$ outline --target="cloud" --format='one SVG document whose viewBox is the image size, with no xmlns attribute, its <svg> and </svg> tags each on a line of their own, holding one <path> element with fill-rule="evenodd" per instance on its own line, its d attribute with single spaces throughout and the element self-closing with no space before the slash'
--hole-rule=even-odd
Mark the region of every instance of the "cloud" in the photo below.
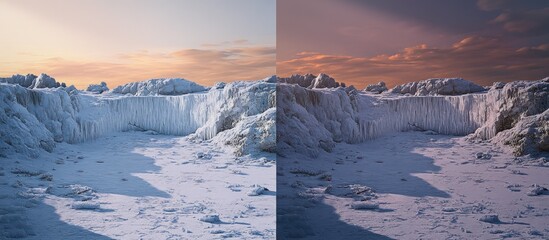
<svg viewBox="0 0 549 240">
<path fill-rule="evenodd" d="M 549 5 L 546 0 L 532 0 L 526 1 L 504 0 L 478 0 L 477 5 L 481 10 L 499 13 L 499 15 L 490 22 L 492 23 L 501 25 L 505 31 L 518 34 L 532 36 L 540 36 L 549 34 Z"/>
<path fill-rule="evenodd" d="M 207 86 L 219 81 L 250 80 L 257 80 L 275 74 L 276 49 L 272 47 L 263 47 L 253 46 L 248 47 L 221 49 L 183 49 L 166 53 L 144 51 L 121 54 L 108 61 L 96 61 L 76 60 L 61 58 L 50 58 L 32 62 L 25 62 L 23 66 L 13 68 L 13 72 L 6 72 L 5 68 L 0 74 L 9 75 L 16 73 L 47 73 L 54 77 L 58 80 L 69 84 L 73 84 L 79 88 L 85 88 L 88 84 L 106 81 L 111 88 L 127 82 L 138 81 L 154 78 L 182 77 Z"/>
<path fill-rule="evenodd" d="M 549 63 L 549 44 L 532 47 L 514 48 L 506 45 L 501 39 L 488 37 L 470 36 L 456 42 L 449 47 L 443 48 L 432 47 L 425 44 L 406 48 L 394 54 L 384 54 L 371 57 L 359 57 L 313 53 L 298 53 L 295 58 L 285 61 L 277 61 L 277 75 L 286 76 L 293 74 L 316 73 L 324 72 L 331 75 L 340 81 L 346 82 L 361 88 L 368 84 L 383 81 L 392 86 L 412 81 L 416 81 L 436 77 L 462 77 L 476 82 L 483 85 L 489 85 L 493 82 L 498 81 L 507 82 L 517 80 L 538 79 L 549 76 L 549 72 L 546 67 Z"/>
<path fill-rule="evenodd" d="M 532 35 L 544 35 L 549 34 L 549 8 L 545 8 L 543 9 L 538 9 L 526 11 L 516 12 L 518 11 L 508 11 L 501 14 L 492 21 L 493 23 L 500 24 L 504 27 L 503 28 L 509 32 Z"/>
</svg>

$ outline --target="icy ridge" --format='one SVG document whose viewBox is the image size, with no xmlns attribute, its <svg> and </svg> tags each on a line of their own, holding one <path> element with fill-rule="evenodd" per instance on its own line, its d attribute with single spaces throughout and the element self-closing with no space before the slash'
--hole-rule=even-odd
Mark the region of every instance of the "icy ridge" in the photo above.
<svg viewBox="0 0 549 240">
<path fill-rule="evenodd" d="M 151 96 L 162 95 L 179 95 L 197 92 L 202 92 L 208 89 L 198 84 L 188 80 L 179 78 L 162 78 L 160 79 L 153 79 L 145 81 L 128 83 L 117 87 L 112 90 L 112 93 L 125 94 L 129 94 L 139 96 L 146 96 L 153 95 Z"/>
<path fill-rule="evenodd" d="M 316 156 L 321 149 L 330 152 L 336 142 L 358 143 L 394 132 L 413 130 L 431 130 L 442 134 L 459 135 L 467 135 L 473 133 L 472 138 L 492 139 L 500 132 L 513 126 L 524 117 L 539 114 L 549 107 L 549 83 L 545 80 L 536 81 L 508 83 L 503 89 L 493 89 L 486 93 L 468 94 L 456 96 L 405 96 L 388 94 L 381 96 L 377 95 L 363 94 L 351 88 L 319 89 L 309 89 L 289 84 L 279 84 L 278 89 L 278 103 L 277 121 L 280 125 L 277 130 L 279 154 L 305 148 L 306 154 Z M 544 138 L 536 135 L 534 139 Z"/>
<path fill-rule="evenodd" d="M 2 124 L 0 131 L 2 153 L 12 150 L 34 156 L 38 155 L 37 149 L 52 150 L 56 142 L 76 143 L 91 140 L 109 133 L 134 129 L 151 130 L 164 134 L 181 135 L 192 135 L 200 139 L 211 139 L 220 132 L 234 128 L 241 121 L 252 116 L 263 114 L 267 110 L 275 107 L 275 84 L 264 81 L 256 82 L 236 82 L 228 84 L 223 88 L 197 93 L 178 96 L 122 96 L 114 94 L 100 95 L 82 93 L 69 95 L 63 88 L 52 90 L 31 90 L 10 84 L 0 84 L 0 107 L 5 111 L 1 111 L 0 120 Z M 256 147 L 255 143 L 244 141 L 234 147 L 248 149 Z M 269 137 L 264 141 L 271 141 Z M 16 136 L 14 141 L 11 136 Z"/>
</svg>

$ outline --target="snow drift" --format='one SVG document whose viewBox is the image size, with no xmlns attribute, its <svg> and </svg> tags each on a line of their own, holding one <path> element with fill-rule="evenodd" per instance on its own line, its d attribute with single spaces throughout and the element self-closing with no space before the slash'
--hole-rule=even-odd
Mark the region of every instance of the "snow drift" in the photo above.
<svg viewBox="0 0 549 240">
<path fill-rule="evenodd" d="M 193 134 L 193 137 L 200 139 L 211 139 L 223 131 L 229 131 L 212 140 L 222 143 L 235 145 L 239 154 L 247 154 L 255 149 L 272 151 L 275 144 L 274 131 L 275 84 L 264 80 L 252 82 L 235 82 L 218 89 L 211 89 L 210 91 L 176 96 L 124 96 L 117 94 L 98 95 L 75 91 L 73 88 L 37 89 L 28 89 L 12 84 L 0 84 L 0 124 L 0 151 L 3 155 L 13 151 L 37 157 L 41 150 L 51 151 L 57 142 L 75 143 L 92 140 L 110 133 L 135 129 L 155 131 L 162 134 L 183 135 Z M 146 91 L 136 92 L 137 95 L 146 94 L 166 93 L 165 83 L 182 82 L 178 80 L 156 81 L 155 86 L 165 86 L 155 89 L 145 87 Z M 134 84 L 138 90 L 147 85 Z M 185 87 L 198 85 L 184 82 Z M 230 140 L 237 137 L 232 134 L 238 134 L 238 141 Z M 178 83 L 167 88 L 175 87 Z M 196 89 L 200 87 L 190 87 Z"/>
<path fill-rule="evenodd" d="M 357 91 L 353 88 L 340 87 L 324 89 L 309 89 L 296 84 L 286 84 L 285 79 L 277 88 L 278 95 L 277 104 L 277 121 L 278 153 L 283 155 L 287 151 L 305 151 L 307 155 L 316 156 L 322 150 L 331 151 L 336 142 L 358 143 L 394 132 L 413 130 L 431 130 L 442 134 L 459 135 L 466 135 L 474 133 L 471 138 L 492 139 L 499 133 L 515 126 L 524 126 L 520 129 L 502 136 L 502 142 L 527 150 L 516 151 L 517 155 L 529 153 L 545 149 L 547 131 L 542 117 L 532 117 L 533 124 L 516 124 L 529 116 L 541 114 L 549 107 L 549 83 L 547 79 L 538 81 L 520 81 L 506 84 L 502 89 L 492 89 L 488 92 L 450 96 L 405 96 L 398 94 L 373 95 Z M 452 89 L 444 87 L 429 88 L 429 94 L 458 93 L 457 89 L 476 89 L 467 82 L 451 80 L 441 82 L 451 82 Z M 524 140 L 507 141 L 527 127 L 532 130 L 528 141 Z M 520 147 L 514 143 L 523 143 L 531 147 Z M 442 86 L 435 81 L 427 80 L 435 86 Z M 543 140 L 537 147 L 537 139 Z"/>
</svg>

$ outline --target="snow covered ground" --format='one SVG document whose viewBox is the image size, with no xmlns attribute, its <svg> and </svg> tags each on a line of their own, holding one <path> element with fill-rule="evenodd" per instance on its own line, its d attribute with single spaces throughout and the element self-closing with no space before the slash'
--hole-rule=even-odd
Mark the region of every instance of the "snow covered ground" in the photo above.
<svg viewBox="0 0 549 240">
<path fill-rule="evenodd" d="M 530 187 L 534 184 L 549 188 L 549 168 L 517 163 L 509 149 L 499 147 L 486 141 L 478 143 L 469 142 L 463 137 L 430 134 L 425 132 L 402 132 L 357 144 L 337 143 L 332 153 L 324 153 L 315 158 L 297 153 L 278 158 L 278 197 L 277 202 L 278 222 L 278 236 L 282 239 L 293 238 L 316 239 L 320 237 L 327 239 L 499 239 L 504 238 L 527 239 L 547 239 L 549 235 L 549 192 L 545 191 L 536 196 L 529 196 Z M 497 215 L 500 222 L 487 223 L 478 220 L 488 215 Z M 477 158 L 478 153 L 490 154 L 485 157 Z M 528 162 L 528 157 L 523 157 L 524 162 Z"/>
<path fill-rule="evenodd" d="M 238 239 L 273 238 L 275 233 L 275 163 L 272 154 L 254 157 L 234 157 L 231 147 L 221 148 L 208 141 L 197 142 L 185 137 L 154 135 L 144 132 L 123 132 L 100 138 L 95 141 L 78 144 L 61 144 L 51 153 L 42 155 L 39 159 L 13 158 L 3 160 L 0 181 L 0 229 L 5 237 L 27 237 L 31 239 L 64 239 L 71 238 L 94 239 L 205 239 L 228 238 Z M 209 223 L 200 220 L 207 215 L 217 215 L 220 220 Z M 269 189 L 256 197 L 251 193 L 259 186 Z"/>
<path fill-rule="evenodd" d="M 166 80 L 159 84 L 146 85 L 146 91 L 166 93 L 172 88 L 174 96 L 136 96 L 129 94 L 80 92 L 71 87 L 61 87 L 57 84 L 51 88 L 35 89 L 24 86 L 28 79 L 17 75 L 0 83 L 0 238 L 57 239 L 269 239 L 275 238 L 276 179 L 275 170 L 275 85 L 270 78 L 253 82 L 235 82 L 213 88 L 187 94 L 186 87 L 193 88 L 199 85 L 181 80 Z"/>
<path fill-rule="evenodd" d="M 549 235 L 549 191 L 549 109 L 549 78 L 537 81 L 518 81 L 483 90 L 464 80 L 432 79 L 420 84 L 409 84 L 408 87 L 421 88 L 421 94 L 359 91 L 352 87 L 313 88 L 290 84 L 285 79 L 277 88 L 277 154 L 278 193 L 277 198 L 277 236 L 282 239 L 298 238 L 313 239 L 497 239 L 505 238 L 526 239 L 547 239 Z M 459 95 L 463 91 L 455 89 L 464 89 L 473 93 Z M 303 79 L 293 75 L 292 79 Z"/>
</svg>

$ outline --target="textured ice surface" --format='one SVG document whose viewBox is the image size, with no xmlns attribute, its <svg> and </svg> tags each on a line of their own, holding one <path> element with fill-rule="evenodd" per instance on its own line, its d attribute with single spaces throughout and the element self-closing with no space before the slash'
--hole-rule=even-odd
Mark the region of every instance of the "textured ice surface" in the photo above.
<svg viewBox="0 0 549 240">
<path fill-rule="evenodd" d="M 299 74 L 293 75 L 287 78 L 278 78 L 278 83 L 296 84 L 302 87 L 311 88 L 332 88 L 341 86 L 345 86 L 337 82 L 333 78 L 321 72 L 318 76 L 312 74 L 300 75 Z"/>
<path fill-rule="evenodd" d="M 0 78 L 0 83 L 5 83 L 16 84 L 26 88 L 47 88 L 66 87 L 65 83 L 58 83 L 55 79 L 43 73 L 38 76 L 32 74 L 28 74 L 24 76 L 19 74 L 13 75 L 12 77 L 4 78 Z"/>
<path fill-rule="evenodd" d="M 109 88 L 108 88 L 106 83 L 104 82 L 99 83 L 101 84 L 90 84 L 87 88 L 86 90 L 90 92 L 91 92 L 98 94 L 102 94 L 101 93 L 109 91 Z"/>
<path fill-rule="evenodd" d="M 158 133 L 176 135 L 192 135 L 198 139 L 211 139 L 220 132 L 232 130 L 218 138 L 217 142 L 234 145 L 241 155 L 254 149 L 274 151 L 275 139 L 274 128 L 275 84 L 263 80 L 254 82 L 236 82 L 228 84 L 225 87 L 204 92 L 174 96 L 123 96 L 116 94 L 99 95 L 82 93 L 68 88 L 33 90 L 10 84 L 0 84 L 0 120 L 3 124 L 0 128 L 0 147 L 2 155 L 12 151 L 38 156 L 40 148 L 50 152 L 57 142 L 77 143 L 86 141 L 115 132 L 131 130 L 151 130 Z M 194 85 L 185 81 L 186 85 Z M 231 134 L 239 134 L 237 138 Z"/>
<path fill-rule="evenodd" d="M 549 81 L 541 80 L 539 81 L 519 81 L 506 84 L 502 89 L 493 89 L 485 93 L 467 94 L 455 96 L 404 96 L 392 94 L 373 95 L 355 91 L 351 88 L 309 89 L 293 84 L 279 84 L 278 89 L 277 115 L 278 127 L 278 151 L 282 154 L 288 150 L 304 151 L 311 155 L 317 155 L 319 150 L 331 151 L 336 142 L 354 143 L 361 142 L 394 132 L 414 130 L 426 131 L 428 130 L 443 134 L 458 135 L 466 135 L 474 133 L 473 137 L 480 139 L 492 139 L 497 134 L 514 126 L 519 128 L 505 135 L 498 142 L 518 146 L 517 155 L 545 149 L 548 136 L 544 112 L 549 106 Z M 533 134 L 520 134 L 524 131 L 529 131 Z M 532 148 L 530 143 L 540 145 Z M 524 123 L 517 125 L 520 120 Z M 520 140 L 525 138 L 530 140 Z"/>
<path fill-rule="evenodd" d="M 417 96 L 438 95 L 458 95 L 483 91 L 486 89 L 472 82 L 459 78 L 434 78 L 416 82 L 412 82 L 401 85 L 396 86 L 388 91 L 391 93 L 404 94 L 409 94 Z"/>
</svg>

